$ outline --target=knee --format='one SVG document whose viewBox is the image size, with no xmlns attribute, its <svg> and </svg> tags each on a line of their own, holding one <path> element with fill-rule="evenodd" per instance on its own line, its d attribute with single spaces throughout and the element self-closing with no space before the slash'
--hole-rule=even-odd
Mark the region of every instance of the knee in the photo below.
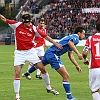
<svg viewBox="0 0 100 100">
<path fill-rule="evenodd" d="M 41 73 L 43 74 L 47 73 L 46 69 L 42 68 L 44 69 L 40 69 Z"/>
<path fill-rule="evenodd" d="M 41 73 L 44 74 L 47 72 L 45 68 L 45 65 L 42 63 L 40 62 L 35 65 L 35 66 L 40 69 Z"/>
<path fill-rule="evenodd" d="M 18 78 L 20 78 L 20 72 L 18 71 L 15 72 L 15 77 Z"/>
<path fill-rule="evenodd" d="M 69 81 L 70 75 L 68 74 L 64 74 L 63 79 L 65 81 Z"/>
<path fill-rule="evenodd" d="M 98 92 L 99 92 L 99 88 L 98 90 L 93 92 L 92 90 L 91 92 L 92 94 Z"/>
</svg>

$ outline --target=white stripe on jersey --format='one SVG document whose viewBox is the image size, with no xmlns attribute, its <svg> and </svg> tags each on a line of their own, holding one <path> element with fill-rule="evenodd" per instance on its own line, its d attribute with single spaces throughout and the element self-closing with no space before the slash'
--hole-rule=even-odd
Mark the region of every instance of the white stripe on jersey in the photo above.
<svg viewBox="0 0 100 100">
<path fill-rule="evenodd" d="M 9 24 L 10 27 L 15 30 L 22 22 L 18 22 L 14 24 Z"/>
</svg>

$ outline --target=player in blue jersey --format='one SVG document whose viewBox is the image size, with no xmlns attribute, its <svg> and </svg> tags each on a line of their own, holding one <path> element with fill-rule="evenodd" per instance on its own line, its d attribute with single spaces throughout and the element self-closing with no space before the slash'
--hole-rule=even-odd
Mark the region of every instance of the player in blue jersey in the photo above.
<svg viewBox="0 0 100 100">
<path fill-rule="evenodd" d="M 74 34 L 67 36 L 66 36 L 59 41 L 60 44 L 62 44 L 63 48 L 62 50 L 57 49 L 53 44 L 50 48 L 47 49 L 43 58 L 42 59 L 42 63 L 45 65 L 50 64 L 52 68 L 56 70 L 62 77 L 62 81 L 63 79 L 62 83 L 65 90 L 67 99 L 70 100 L 76 100 L 72 95 L 70 87 L 69 76 L 69 75 L 64 65 L 60 59 L 60 56 L 67 52 L 68 52 L 68 56 L 71 61 L 76 67 L 76 68 L 81 74 L 82 70 L 76 61 L 72 53 L 73 50 L 77 55 L 80 60 L 83 58 L 82 56 L 77 49 L 76 46 L 79 42 L 79 40 L 82 40 L 85 36 L 85 29 L 82 27 L 77 27 L 75 30 Z"/>
<path fill-rule="evenodd" d="M 59 41 L 60 44 L 62 44 L 63 48 L 62 50 L 57 49 L 57 47 L 53 45 L 49 48 L 47 49 L 43 58 L 42 57 L 42 62 L 44 65 L 44 66 L 48 64 L 50 64 L 52 68 L 56 70 L 62 77 L 62 81 L 63 79 L 62 83 L 65 90 L 67 99 L 70 100 L 77 100 L 72 96 L 71 92 L 69 79 L 69 75 L 64 65 L 60 59 L 60 56 L 67 52 L 68 52 L 68 56 L 71 61 L 76 67 L 76 68 L 81 74 L 82 70 L 76 61 L 73 55 L 72 51 L 74 51 L 77 55 L 80 60 L 83 58 L 82 56 L 77 49 L 76 46 L 79 42 L 79 40 L 82 40 L 85 36 L 85 29 L 82 27 L 80 26 L 76 28 L 74 33 L 76 33 L 71 35 L 66 36 Z M 31 73 L 33 69 L 34 72 L 35 70 L 35 68 L 33 67 L 31 67 Z"/>
</svg>

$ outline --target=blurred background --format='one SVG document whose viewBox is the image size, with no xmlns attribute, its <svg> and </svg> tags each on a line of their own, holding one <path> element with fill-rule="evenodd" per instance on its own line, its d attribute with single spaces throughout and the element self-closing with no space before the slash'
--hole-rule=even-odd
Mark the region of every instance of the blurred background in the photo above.
<svg viewBox="0 0 100 100">
<path fill-rule="evenodd" d="M 4 15 L 7 18 L 16 20 L 21 21 L 21 20 L 20 16 L 22 11 L 27 11 L 31 13 L 34 25 L 37 25 L 38 21 L 41 17 L 45 18 L 45 28 L 47 29 L 47 33 L 50 37 L 54 39 L 58 39 L 58 40 L 65 36 L 70 35 L 68 34 L 73 34 L 74 30 L 77 26 L 81 25 L 85 28 L 86 32 L 86 35 L 84 39 L 85 39 L 89 36 L 96 33 L 95 27 L 96 23 L 96 22 L 100 21 L 100 0 L 0 0 L 0 14 Z M 9 45 L 13 43 L 14 43 L 14 33 L 12 29 L 5 23 L 1 21 L 0 22 L 0 43 L 2 44 Z"/>
</svg>

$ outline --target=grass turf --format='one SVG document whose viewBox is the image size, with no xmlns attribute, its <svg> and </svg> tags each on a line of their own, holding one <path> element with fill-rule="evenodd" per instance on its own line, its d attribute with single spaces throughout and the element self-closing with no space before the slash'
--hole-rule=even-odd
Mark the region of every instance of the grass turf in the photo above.
<svg viewBox="0 0 100 100">
<path fill-rule="evenodd" d="M 35 78 L 36 72 L 35 72 L 31 74 L 32 78 L 31 80 L 27 80 L 26 78 L 22 78 L 21 76 L 21 87 L 20 92 L 21 100 L 66 100 L 65 92 L 62 85 L 62 79 L 61 77 L 55 70 L 51 69 L 50 65 L 47 65 L 46 68 L 47 69 L 50 76 L 51 82 L 51 86 L 55 88 L 56 90 L 60 92 L 60 95 L 56 96 L 50 93 L 47 93 L 46 91 L 45 84 L 43 80 L 40 80 Z M 0 100 L 15 100 L 15 96 L 13 87 L 14 69 L 13 67 L 14 45 L 1 45 L 0 48 Z M 78 60 L 78 58 L 74 52 L 74 54 L 76 59 L 80 66 L 83 70 L 83 72 L 82 73 L 78 73 L 78 71 L 76 70 L 74 65 L 72 64 L 68 58 L 67 53 L 62 56 L 61 57 L 62 61 L 66 67 L 66 68 L 70 75 L 70 81 L 72 93 L 75 98 L 77 98 L 77 100 L 92 100 L 92 98 L 88 83 L 88 67 L 85 65 L 84 65 L 82 60 Z M 26 62 L 26 64 L 23 69 L 22 68 L 21 74 L 27 70 L 28 62 Z M 82 53 L 83 47 L 77 47 L 80 52 Z"/>
</svg>

